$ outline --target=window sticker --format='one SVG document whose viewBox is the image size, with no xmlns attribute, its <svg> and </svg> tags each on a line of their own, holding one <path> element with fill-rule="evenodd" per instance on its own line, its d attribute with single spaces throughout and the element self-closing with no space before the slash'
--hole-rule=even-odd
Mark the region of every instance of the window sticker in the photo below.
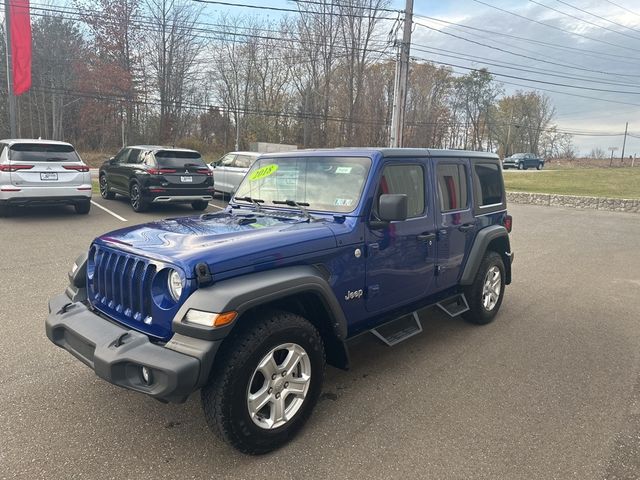
<svg viewBox="0 0 640 480">
<path fill-rule="evenodd" d="M 335 171 L 336 174 L 350 174 L 352 170 L 352 167 L 348 167 L 342 166 L 341 167 L 337 167 Z"/>
<path fill-rule="evenodd" d="M 348 199 L 336 198 L 335 202 L 334 203 L 335 206 L 351 206 L 353 202 L 353 199 Z"/>
<path fill-rule="evenodd" d="M 254 181 L 267 177 L 275 173 L 278 169 L 278 165 L 274 164 L 270 164 L 260 168 L 255 171 L 250 175 L 249 180 Z"/>
</svg>

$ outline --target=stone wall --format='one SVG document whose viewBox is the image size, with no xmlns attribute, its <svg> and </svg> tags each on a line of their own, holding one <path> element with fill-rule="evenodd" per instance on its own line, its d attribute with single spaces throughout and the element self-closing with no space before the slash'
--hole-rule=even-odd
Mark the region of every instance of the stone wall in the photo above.
<svg viewBox="0 0 640 480">
<path fill-rule="evenodd" d="M 602 210 L 635 213 L 640 213 L 640 199 L 621 199 L 598 197 L 579 196 L 520 192 L 507 192 L 507 201 L 513 203 L 540 205 L 572 208 Z"/>
</svg>

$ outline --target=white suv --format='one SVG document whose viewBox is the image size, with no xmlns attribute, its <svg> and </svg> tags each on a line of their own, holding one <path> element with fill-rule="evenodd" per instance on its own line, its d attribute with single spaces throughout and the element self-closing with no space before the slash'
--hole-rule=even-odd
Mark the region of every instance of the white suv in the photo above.
<svg viewBox="0 0 640 480">
<path fill-rule="evenodd" d="M 65 204 L 74 205 L 76 212 L 80 214 L 88 214 L 91 204 L 92 186 L 89 168 L 81 159 L 71 144 L 54 141 L 20 139 L 22 140 L 0 140 L 0 215 L 7 215 L 13 206 L 21 206 L 49 204 Z"/>
</svg>

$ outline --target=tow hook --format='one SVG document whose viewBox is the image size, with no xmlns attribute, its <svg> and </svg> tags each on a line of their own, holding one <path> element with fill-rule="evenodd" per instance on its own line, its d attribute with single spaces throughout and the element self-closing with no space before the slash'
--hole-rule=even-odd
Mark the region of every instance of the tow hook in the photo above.
<svg viewBox="0 0 640 480">
<path fill-rule="evenodd" d="M 67 311 L 74 306 L 74 303 L 72 302 L 68 302 L 60 308 L 60 310 L 56 313 L 59 315 L 69 312 Z"/>
</svg>

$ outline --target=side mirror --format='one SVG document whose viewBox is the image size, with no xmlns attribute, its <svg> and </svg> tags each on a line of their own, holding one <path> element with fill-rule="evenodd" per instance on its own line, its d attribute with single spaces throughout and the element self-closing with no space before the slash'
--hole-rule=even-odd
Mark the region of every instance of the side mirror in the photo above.
<svg viewBox="0 0 640 480">
<path fill-rule="evenodd" d="M 382 194 L 379 199 L 378 212 L 379 219 L 385 222 L 398 221 L 406 220 L 408 212 L 408 198 L 406 194 Z"/>
<path fill-rule="evenodd" d="M 108 159 L 108 163 L 110 164 L 114 164 L 115 162 L 115 157 L 111 157 Z"/>
</svg>

